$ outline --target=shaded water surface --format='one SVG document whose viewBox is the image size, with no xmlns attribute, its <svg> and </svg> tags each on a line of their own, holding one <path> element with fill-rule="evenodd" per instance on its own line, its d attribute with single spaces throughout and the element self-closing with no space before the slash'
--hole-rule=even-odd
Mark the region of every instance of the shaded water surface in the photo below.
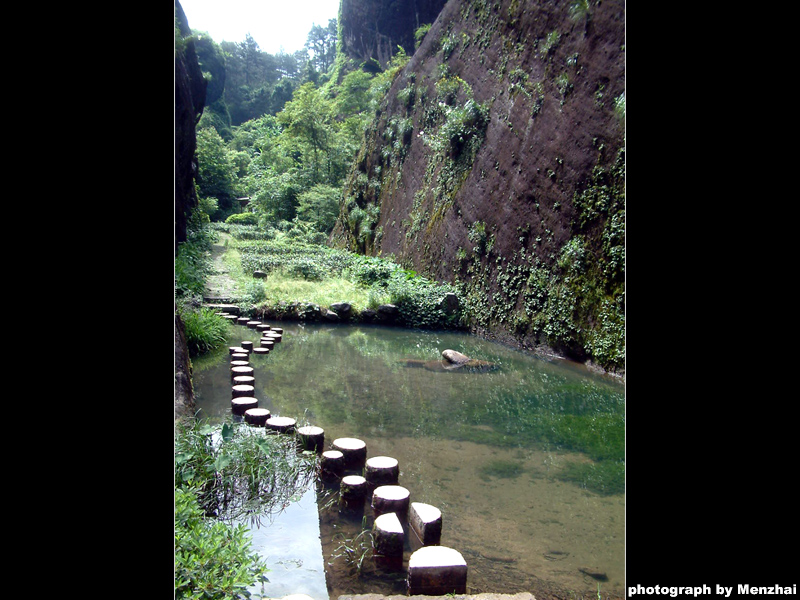
<svg viewBox="0 0 800 600">
<path fill-rule="evenodd" d="M 382 327 L 282 324 L 284 338 L 268 356 L 251 356 L 257 399 L 275 415 L 295 417 L 299 425 L 312 424 L 324 428 L 327 448 L 338 437 L 358 437 L 366 442 L 369 456 L 392 456 L 400 462 L 400 484 L 410 490 L 411 500 L 437 506 L 443 514 L 442 544 L 460 550 L 469 565 L 468 593 L 530 591 L 540 598 L 609 595 L 622 598 L 624 583 L 624 386 L 618 382 L 586 371 L 582 366 L 558 360 L 543 360 L 467 334 L 416 331 Z M 351 517 L 338 513 L 335 490 L 322 490 L 318 496 L 321 541 L 331 599 L 346 593 L 405 593 L 405 575 L 360 559 L 370 546 L 368 531 L 372 522 L 371 511 Z M 194 385 L 201 416 L 214 419 L 229 418 L 231 393 L 228 349 L 194 361 Z M 447 372 L 436 366 L 446 348 L 496 365 L 491 372 Z M 257 332 L 237 325 L 230 345 L 261 338 Z"/>
</svg>

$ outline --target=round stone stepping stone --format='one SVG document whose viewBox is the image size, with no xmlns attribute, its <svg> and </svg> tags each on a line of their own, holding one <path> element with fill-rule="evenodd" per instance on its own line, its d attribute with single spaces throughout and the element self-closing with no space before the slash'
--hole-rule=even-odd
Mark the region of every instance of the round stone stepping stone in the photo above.
<svg viewBox="0 0 800 600">
<path fill-rule="evenodd" d="M 371 506 L 376 514 L 383 514 L 393 512 L 397 513 L 399 518 L 405 519 L 408 513 L 410 493 L 405 487 L 397 485 L 384 485 L 376 488 L 373 493 Z"/>
<path fill-rule="evenodd" d="M 229 315 L 227 314 L 223 317 L 226 319 L 233 321 L 237 320 L 239 318 L 235 315 Z"/>
<path fill-rule="evenodd" d="M 271 326 L 267 324 L 261 323 L 259 323 L 255 328 L 259 331 L 266 331 L 270 330 Z"/>
<path fill-rule="evenodd" d="M 262 338 L 267 338 L 271 340 L 276 343 L 280 343 L 282 340 L 282 334 L 277 334 L 270 331 L 271 332 L 266 332 Z"/>
<path fill-rule="evenodd" d="M 367 453 L 366 443 L 359 439 L 353 438 L 339 438 L 334 440 L 332 445 L 334 449 L 343 453 L 345 462 L 345 469 L 361 468 L 365 464 Z"/>
<path fill-rule="evenodd" d="M 270 417 L 270 412 L 268 409 L 260 408 L 253 408 L 246 410 L 244 414 L 245 420 L 248 424 L 258 426 L 264 426 Z"/>
<path fill-rule="evenodd" d="M 409 510 L 409 524 L 423 546 L 436 545 L 440 544 L 442 528 L 442 514 L 440 510 L 432 505 L 418 502 L 411 502 Z"/>
<path fill-rule="evenodd" d="M 304 426 L 297 429 L 298 446 L 303 450 L 313 451 L 317 453 L 321 453 L 324 446 L 324 431 L 322 428 L 314 426 Z"/>
<path fill-rule="evenodd" d="M 237 319 L 237 323 L 242 325 L 246 325 L 249 320 L 251 320 L 247 317 L 238 317 Z"/>
<path fill-rule="evenodd" d="M 254 386 L 255 380 L 254 376 L 237 376 L 233 378 L 233 385 L 245 385 Z"/>
<path fill-rule="evenodd" d="M 250 409 L 258 408 L 258 400 L 253 397 L 237 397 L 232 399 L 231 403 L 232 413 L 236 415 L 244 415 L 245 412 Z"/>
<path fill-rule="evenodd" d="M 266 427 L 280 433 L 289 433 L 294 430 L 296 423 L 296 419 L 288 417 L 275 416 L 268 419 L 266 423 Z"/>
<path fill-rule="evenodd" d="M 273 348 L 275 343 L 273 339 L 269 338 L 264 338 L 262 337 L 260 341 L 260 345 L 261 347 L 265 347 L 269 349 Z"/>
<path fill-rule="evenodd" d="M 254 386 L 250 385 L 233 385 L 232 388 L 232 398 L 243 397 L 253 397 L 255 392 Z"/>
<path fill-rule="evenodd" d="M 232 368 L 241 366 L 244 367 L 250 366 L 249 360 L 245 360 L 243 359 L 241 360 L 232 360 L 230 364 Z"/>
<path fill-rule="evenodd" d="M 341 498 L 348 501 L 360 499 L 362 500 L 366 497 L 367 491 L 367 483 L 364 477 L 356 475 L 350 475 L 342 478 L 340 490 L 340 494 Z"/>
<path fill-rule="evenodd" d="M 229 347 L 229 350 L 230 354 L 241 353 L 246 352 L 246 350 L 240 346 L 237 346 L 233 347 Z"/>
<path fill-rule="evenodd" d="M 242 341 L 240 345 L 243 348 L 249 352 L 253 351 L 254 343 L 251 341 Z"/>
<path fill-rule="evenodd" d="M 324 478 L 330 478 L 340 476 L 344 471 L 344 456 L 342 452 L 337 450 L 329 450 L 323 452 L 321 456 L 320 467 L 320 475 Z"/>
<path fill-rule="evenodd" d="M 249 360 L 249 356 L 250 356 L 248 352 L 243 352 L 239 353 L 235 353 L 230 355 L 231 360 L 245 360 L 245 361 Z"/>
<path fill-rule="evenodd" d="M 253 367 L 249 366 L 236 366 L 231 368 L 231 380 L 238 376 L 254 376 L 254 371 Z"/>
<path fill-rule="evenodd" d="M 408 562 L 408 595 L 429 595 L 466 594 L 467 564 L 460 552 L 454 549 L 443 546 L 426 546 L 412 553 Z"/>
<path fill-rule="evenodd" d="M 375 518 L 373 527 L 374 541 L 374 553 L 378 556 L 402 556 L 404 547 L 404 533 L 402 525 L 396 513 L 386 513 Z"/>
<path fill-rule="evenodd" d="M 380 485 L 397 484 L 399 477 L 399 462 L 394 458 L 383 456 L 369 458 L 365 464 L 365 477 L 369 483 L 376 486 Z"/>
<path fill-rule="evenodd" d="M 270 350 L 270 348 L 266 347 L 258 347 L 253 349 L 253 353 L 257 355 L 265 355 L 269 354 Z"/>
<path fill-rule="evenodd" d="M 246 324 L 248 328 L 252 329 L 256 329 L 258 325 L 262 323 L 260 321 L 252 320 L 246 322 Z"/>
</svg>

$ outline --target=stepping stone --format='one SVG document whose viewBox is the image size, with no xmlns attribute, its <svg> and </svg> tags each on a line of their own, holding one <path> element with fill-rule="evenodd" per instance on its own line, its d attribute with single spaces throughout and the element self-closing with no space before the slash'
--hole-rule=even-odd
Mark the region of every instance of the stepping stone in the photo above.
<svg viewBox="0 0 800 600">
<path fill-rule="evenodd" d="M 260 321 L 256 321 L 252 320 L 246 322 L 247 327 L 251 329 L 256 329 L 258 325 L 262 324 L 261 323 Z"/>
<path fill-rule="evenodd" d="M 269 354 L 270 350 L 270 348 L 266 347 L 259 347 L 253 349 L 253 353 L 257 355 L 265 355 Z"/>
<path fill-rule="evenodd" d="M 232 398 L 243 397 L 254 397 L 255 388 L 251 385 L 233 385 L 232 388 Z"/>
<path fill-rule="evenodd" d="M 230 364 L 232 368 L 241 366 L 246 367 L 250 366 L 249 360 L 242 359 L 240 360 L 232 360 Z"/>
<path fill-rule="evenodd" d="M 438 545 L 440 544 L 442 528 L 442 515 L 440 510 L 432 505 L 416 502 L 411 502 L 409 512 L 409 524 L 412 530 L 416 535 L 423 546 Z"/>
<path fill-rule="evenodd" d="M 231 354 L 238 353 L 242 353 L 246 352 L 246 350 L 240 346 L 235 346 L 237 347 L 229 347 L 229 353 Z"/>
<path fill-rule="evenodd" d="M 243 348 L 249 352 L 253 351 L 254 343 L 251 341 L 242 341 L 240 345 Z"/>
<path fill-rule="evenodd" d="M 237 319 L 237 323 L 241 325 L 246 325 L 247 323 L 250 319 L 247 317 L 238 317 Z"/>
<path fill-rule="evenodd" d="M 250 356 L 248 352 L 243 352 L 241 353 L 235 353 L 230 355 L 231 360 L 234 361 L 245 360 L 245 361 L 249 360 L 249 356 Z"/>
<path fill-rule="evenodd" d="M 237 376 L 233 378 L 233 385 L 247 385 L 254 386 L 255 380 L 254 376 Z"/>
<path fill-rule="evenodd" d="M 231 380 L 238 376 L 254 376 L 254 371 L 253 367 L 249 366 L 236 366 L 231 368 Z"/>
<path fill-rule="evenodd" d="M 271 328 L 271 326 L 267 324 L 261 323 L 260 323 L 255 328 L 259 331 L 269 331 Z"/>
<path fill-rule="evenodd" d="M 396 513 L 386 513 L 375 518 L 373 527 L 374 541 L 374 552 L 376 556 L 402 556 L 404 547 L 404 533 L 402 525 Z"/>
<path fill-rule="evenodd" d="M 258 406 L 258 400 L 253 397 L 236 397 L 231 400 L 232 413 L 236 415 L 243 415 L 247 410 L 257 408 Z"/>
<path fill-rule="evenodd" d="M 410 493 L 406 488 L 398 485 L 385 485 L 376 488 L 373 493 L 371 506 L 376 515 L 388 513 L 392 512 L 397 513 L 399 518 L 405 520 L 408 513 Z"/>
<path fill-rule="evenodd" d="M 271 331 L 278 334 L 283 334 L 284 330 L 283 328 L 277 327 L 273 327 L 272 326 Z"/>
<path fill-rule="evenodd" d="M 288 433 L 293 432 L 297 421 L 294 418 L 277 416 L 269 418 L 266 422 L 266 427 L 280 433 Z"/>
<path fill-rule="evenodd" d="M 357 475 L 350 475 L 342 478 L 340 490 L 340 497 L 345 500 L 349 501 L 354 500 L 364 500 L 367 493 L 367 483 L 365 478 Z"/>
<path fill-rule="evenodd" d="M 342 452 L 337 450 L 330 450 L 322 453 L 320 464 L 320 476 L 327 479 L 340 476 L 344 471 L 344 456 Z"/>
<path fill-rule="evenodd" d="M 303 450 L 313 451 L 317 453 L 321 453 L 324 446 L 324 431 L 322 428 L 314 426 L 305 426 L 297 429 L 298 446 Z"/>
<path fill-rule="evenodd" d="M 369 483 L 375 486 L 393 484 L 397 484 L 399 477 L 399 462 L 394 458 L 383 456 L 369 458 L 365 464 L 365 477 Z"/>
<path fill-rule="evenodd" d="M 344 455 L 345 469 L 358 469 L 363 467 L 365 463 L 367 454 L 366 444 L 361 440 L 354 438 L 339 438 L 333 441 L 333 449 L 340 451 Z"/>
<path fill-rule="evenodd" d="M 443 546 L 426 546 L 412 553 L 408 563 L 408 595 L 433 595 L 466 594 L 467 572 L 467 564 L 459 551 Z"/>
<path fill-rule="evenodd" d="M 270 416 L 270 412 L 268 409 L 260 408 L 253 408 L 246 410 L 244 414 L 245 420 L 248 424 L 258 426 L 265 426 L 266 423 Z"/>
<path fill-rule="evenodd" d="M 274 347 L 275 341 L 270 338 L 264 338 L 262 337 L 260 341 L 260 346 L 266 348 L 271 349 Z"/>
</svg>

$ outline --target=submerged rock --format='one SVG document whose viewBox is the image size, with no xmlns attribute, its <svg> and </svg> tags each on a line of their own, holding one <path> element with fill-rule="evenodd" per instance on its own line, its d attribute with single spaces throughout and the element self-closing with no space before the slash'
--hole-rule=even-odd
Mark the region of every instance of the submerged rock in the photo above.
<svg viewBox="0 0 800 600">
<path fill-rule="evenodd" d="M 495 364 L 487 361 L 472 359 L 456 351 L 448 349 L 442 352 L 443 360 L 428 361 L 416 359 L 407 359 L 403 361 L 404 366 L 412 368 L 422 368 L 434 372 L 487 372 L 496 370 L 499 367 Z"/>
</svg>

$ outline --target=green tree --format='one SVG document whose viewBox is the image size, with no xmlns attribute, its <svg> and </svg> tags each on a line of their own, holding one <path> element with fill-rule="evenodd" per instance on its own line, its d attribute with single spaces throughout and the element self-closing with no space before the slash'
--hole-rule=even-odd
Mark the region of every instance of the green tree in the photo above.
<svg viewBox="0 0 800 600">
<path fill-rule="evenodd" d="M 339 214 L 339 202 L 341 195 L 341 188 L 323 184 L 318 184 L 300 194 L 298 200 L 297 216 L 303 220 L 309 222 L 319 231 L 326 233 L 330 233 L 334 226 Z"/>
<path fill-rule="evenodd" d="M 292 101 L 287 103 L 277 117 L 278 122 L 283 126 L 283 134 L 298 144 L 305 160 L 306 165 L 310 168 L 312 184 L 323 183 L 326 176 L 325 167 L 325 154 L 330 147 L 333 136 L 333 129 L 332 125 L 333 113 L 331 101 L 326 99 L 314 85 L 310 82 L 301 86 L 296 90 Z"/>
<path fill-rule="evenodd" d="M 330 19 L 326 27 L 314 24 L 308 35 L 305 46 L 312 54 L 311 62 L 316 70 L 321 73 L 326 73 L 333 64 L 336 56 L 337 26 L 337 19 Z"/>
<path fill-rule="evenodd" d="M 233 210 L 237 181 L 236 168 L 230 152 L 225 142 L 213 127 L 197 129 L 197 146 L 198 168 L 197 184 L 200 197 L 217 197 L 219 204 L 219 209 L 225 216 Z"/>
</svg>

